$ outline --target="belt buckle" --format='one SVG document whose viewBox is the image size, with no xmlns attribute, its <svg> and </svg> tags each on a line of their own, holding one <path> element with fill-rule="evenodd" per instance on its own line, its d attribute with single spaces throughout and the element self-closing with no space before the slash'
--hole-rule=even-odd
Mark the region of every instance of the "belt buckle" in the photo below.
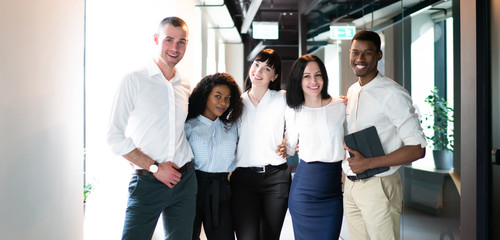
<svg viewBox="0 0 500 240">
<path fill-rule="evenodd" d="M 259 169 L 255 172 L 260 173 L 265 173 L 266 171 L 266 166 L 262 166 L 264 167 L 257 167 L 262 169 Z"/>
</svg>

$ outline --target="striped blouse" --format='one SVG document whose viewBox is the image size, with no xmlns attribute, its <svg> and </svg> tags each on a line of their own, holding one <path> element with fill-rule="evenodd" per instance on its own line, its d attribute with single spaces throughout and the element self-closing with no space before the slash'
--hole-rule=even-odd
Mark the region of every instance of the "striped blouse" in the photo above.
<svg viewBox="0 0 500 240">
<path fill-rule="evenodd" d="M 185 123 L 185 132 L 194 154 L 195 169 L 201 171 L 213 173 L 230 172 L 236 168 L 234 162 L 238 135 L 236 124 L 231 125 L 228 130 L 225 128 L 225 124 L 217 118 L 214 122 L 202 115 L 199 115 L 198 117 L 190 119 Z"/>
</svg>

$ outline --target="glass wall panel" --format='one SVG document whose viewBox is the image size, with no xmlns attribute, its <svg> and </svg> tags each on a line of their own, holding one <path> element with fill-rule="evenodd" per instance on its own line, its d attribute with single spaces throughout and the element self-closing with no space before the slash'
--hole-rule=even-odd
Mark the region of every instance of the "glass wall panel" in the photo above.
<svg viewBox="0 0 500 240">
<path fill-rule="evenodd" d="M 402 46 L 409 46 L 410 54 L 403 54 L 402 60 L 410 69 L 400 69 L 404 73 L 409 73 L 410 92 L 415 105 L 421 115 L 422 126 L 427 137 L 437 137 L 439 131 L 432 127 L 437 124 L 435 108 L 425 99 L 431 94 L 431 90 L 438 88 L 438 94 L 450 108 L 453 108 L 453 83 L 454 79 L 453 32 L 452 5 L 451 1 L 425 5 L 425 0 L 417 5 L 406 8 L 404 15 L 409 15 L 408 20 L 410 24 L 403 25 L 401 34 Z M 426 151 L 426 157 L 400 169 L 403 185 L 404 200 L 401 221 L 401 234 L 403 240 L 432 239 L 460 239 L 460 195 L 458 190 L 459 180 L 453 178 L 454 174 L 452 154 L 448 163 L 443 165 L 436 162 L 437 157 L 434 153 L 433 141 L 429 139 Z M 448 139 L 452 141 L 453 127 L 453 122 L 448 122 L 447 129 L 443 130 L 448 133 Z M 410 1 L 403 1 L 403 6 Z"/>
<path fill-rule="evenodd" d="M 440 95 L 453 109 L 454 75 L 454 48 L 452 6 L 452 1 L 422 1 L 404 0 L 402 1 L 387 1 L 385 6 L 381 7 L 375 3 L 365 2 L 362 8 L 363 16 L 352 19 L 332 20 L 332 24 L 348 24 L 355 25 L 357 31 L 366 29 L 376 31 L 381 36 L 382 42 L 383 59 L 378 64 L 379 72 L 392 79 L 408 90 L 413 99 L 414 105 L 421 118 L 423 127 L 430 126 L 425 132 L 425 136 L 432 137 L 436 131 L 432 128 L 434 124 L 433 107 L 425 100 L 437 85 Z M 451 163 L 442 167 L 436 167 L 432 147 L 427 146 L 425 158 L 401 167 L 399 171 L 402 180 L 403 192 L 403 206 L 401 218 L 401 239 L 407 240 L 436 239 L 460 239 L 460 195 L 458 189 L 460 181 Z M 331 85 L 329 90 L 331 95 L 346 95 L 348 87 L 357 80 L 349 64 L 349 56 L 350 40 L 319 39 L 325 34 L 320 34 L 312 40 L 329 42 L 318 50 L 316 46 L 309 46 L 326 64 Z M 342 239 L 350 239 L 345 222 L 341 234 Z M 453 122 L 449 122 L 447 131 L 448 135 L 453 135 Z M 354 14 L 357 9 L 351 9 Z"/>
</svg>

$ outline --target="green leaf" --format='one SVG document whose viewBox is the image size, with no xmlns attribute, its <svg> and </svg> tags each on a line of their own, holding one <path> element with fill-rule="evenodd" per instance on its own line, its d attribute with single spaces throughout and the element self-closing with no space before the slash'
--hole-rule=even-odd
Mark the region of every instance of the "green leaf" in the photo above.
<svg viewBox="0 0 500 240">
<path fill-rule="evenodd" d="M 447 102 L 443 98 L 439 96 L 436 86 L 431 92 L 425 99 L 424 101 L 430 105 L 433 110 L 432 113 L 425 116 L 425 120 L 434 119 L 434 125 L 430 126 L 424 126 L 428 129 L 434 129 L 434 136 L 430 137 L 426 137 L 432 144 L 434 150 L 448 150 L 453 151 L 453 134 L 448 134 L 448 129 L 449 123 L 453 123 L 453 108 L 449 107 Z"/>
</svg>

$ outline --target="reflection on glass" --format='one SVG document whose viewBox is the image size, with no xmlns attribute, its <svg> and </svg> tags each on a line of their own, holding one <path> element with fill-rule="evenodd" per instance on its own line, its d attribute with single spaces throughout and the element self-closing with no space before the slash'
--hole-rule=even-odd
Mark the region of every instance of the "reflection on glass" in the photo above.
<svg viewBox="0 0 500 240">
<path fill-rule="evenodd" d="M 442 170 L 436 169 L 433 160 L 432 149 L 427 148 L 426 157 L 400 169 L 400 173 L 402 177 L 404 194 L 403 211 L 401 219 L 401 234 L 403 240 L 432 239 L 460 239 L 460 195 L 458 190 L 460 182 L 459 178 L 452 178 L 453 169 Z M 408 19 L 411 23 L 402 28 L 401 34 L 412 38 L 401 38 L 405 41 L 401 46 L 409 46 L 410 51 L 409 58 L 403 60 L 410 70 L 405 68 L 405 72 L 411 72 L 411 93 L 413 100 L 421 115 L 429 114 L 433 110 L 424 100 L 435 86 L 445 87 L 443 95 L 453 108 L 453 21 L 451 17 L 451 2 L 444 5 L 432 7 L 413 15 Z M 433 129 L 425 130 L 426 137 L 434 134 Z M 422 126 L 434 124 L 430 118 L 428 122 L 422 122 Z M 440 40 L 444 40 L 445 48 L 435 43 Z M 439 23 L 444 20 L 444 24 Z M 405 34 L 407 30 L 410 34 Z M 435 76 L 445 76 L 444 78 Z"/>
</svg>

